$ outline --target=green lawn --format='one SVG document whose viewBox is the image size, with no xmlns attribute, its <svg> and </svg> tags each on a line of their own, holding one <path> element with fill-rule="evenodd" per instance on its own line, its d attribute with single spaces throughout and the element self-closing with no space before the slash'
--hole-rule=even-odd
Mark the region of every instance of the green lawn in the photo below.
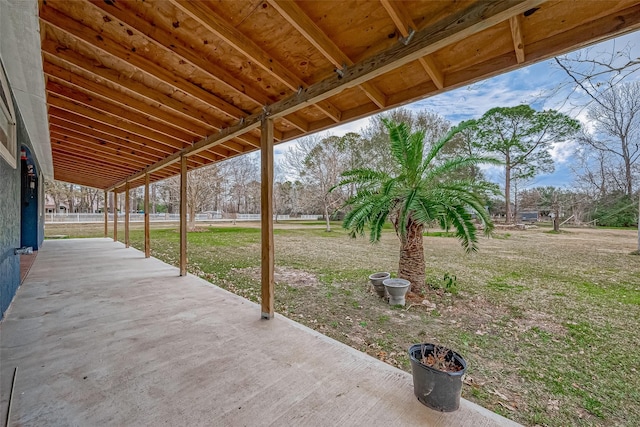
<svg viewBox="0 0 640 427">
<path fill-rule="evenodd" d="M 424 239 L 428 281 L 432 287 L 405 308 L 389 307 L 370 290 L 366 276 L 377 271 L 397 271 L 399 245 L 393 230 L 386 230 L 380 243 L 372 246 L 367 239 L 350 239 L 337 223 L 332 233 L 325 233 L 322 223 L 276 224 L 275 237 L 276 263 L 276 311 L 400 368 L 410 370 L 406 350 L 414 342 L 436 342 L 456 349 L 466 358 L 469 365 L 463 396 L 525 425 L 640 425 L 640 356 L 638 351 L 640 316 L 640 257 L 631 255 L 637 241 L 636 230 L 571 229 L 559 234 L 544 233 L 549 229 L 498 231 L 493 238 L 482 238 L 479 253 L 465 254 L 457 240 L 438 230 L 429 230 Z M 188 234 L 189 271 L 253 301 L 259 301 L 260 231 L 254 223 L 240 226 L 218 225 Z M 174 265 L 178 262 L 179 234 L 174 225 L 152 225 L 152 255 Z M 47 225 L 46 235 L 67 235 L 71 237 L 102 237 L 102 225 Z M 131 228 L 131 244 L 142 250 L 143 234 L 138 223 Z"/>
</svg>

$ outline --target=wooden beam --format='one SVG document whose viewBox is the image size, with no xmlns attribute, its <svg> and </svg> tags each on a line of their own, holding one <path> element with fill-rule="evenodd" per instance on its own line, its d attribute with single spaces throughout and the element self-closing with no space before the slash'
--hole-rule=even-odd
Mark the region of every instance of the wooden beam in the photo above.
<svg viewBox="0 0 640 427">
<path fill-rule="evenodd" d="M 120 163 L 110 162 L 104 159 L 94 157 L 81 148 L 66 146 L 62 147 L 57 144 L 52 144 L 51 151 L 54 162 L 62 161 L 68 164 L 78 168 L 79 171 L 88 171 L 95 172 L 95 176 L 111 176 L 111 177 L 124 175 L 126 177 L 127 175 L 135 172 L 136 166 L 128 166 Z"/>
<path fill-rule="evenodd" d="M 464 10 L 454 14 L 446 19 L 415 33 L 409 44 L 398 43 L 388 50 L 367 59 L 358 64 L 345 68 L 341 76 L 332 76 L 301 91 L 297 94 L 267 107 L 265 112 L 273 118 L 288 114 L 309 103 L 315 103 L 319 100 L 328 98 L 349 88 L 389 72 L 438 50 L 506 20 L 513 15 L 523 12 L 543 3 L 545 0 L 529 0 L 516 3 L 506 0 L 499 0 L 492 2 L 480 2 L 474 3 Z"/>
<path fill-rule="evenodd" d="M 88 95 L 115 104 L 114 108 L 124 108 L 136 114 L 142 114 L 152 119 L 161 124 L 166 123 L 192 137 L 196 137 L 200 138 L 208 134 L 217 129 L 213 126 L 201 123 L 199 119 L 186 118 L 182 116 L 163 110 L 161 105 L 154 103 L 155 105 L 150 104 L 131 97 L 125 93 L 108 88 L 105 86 L 70 72 L 48 62 L 43 62 L 44 74 L 50 77 L 49 81 L 53 81 L 62 86 L 72 86 L 72 89 L 82 92 Z"/>
<path fill-rule="evenodd" d="M 135 171 L 135 167 L 127 167 L 123 165 L 110 164 L 108 165 L 99 160 L 80 152 L 73 151 L 75 152 L 66 151 L 53 145 L 51 149 L 53 160 L 65 160 L 67 163 L 76 165 L 81 170 L 95 171 L 97 173 L 103 173 L 106 175 L 129 174 Z"/>
<path fill-rule="evenodd" d="M 296 91 L 301 87 L 308 86 L 303 80 L 266 52 L 255 43 L 225 20 L 218 16 L 209 8 L 202 3 L 185 0 L 172 0 L 175 5 L 198 23 L 244 55 L 291 90 Z M 317 108 L 337 122 L 341 121 L 340 111 L 326 99 L 315 104 Z"/>
<path fill-rule="evenodd" d="M 70 49 L 61 47 L 51 40 L 45 40 L 41 46 L 46 60 L 67 64 L 79 69 L 93 78 L 97 78 L 105 80 L 120 88 L 124 91 L 132 92 L 165 109 L 173 114 L 177 114 L 188 119 L 197 120 L 201 123 L 210 125 L 217 129 L 226 127 L 227 123 L 202 110 L 181 102 L 164 93 L 160 92 L 132 79 L 123 79 L 121 72 L 104 67 L 99 67 L 95 65 L 93 60 L 89 59 Z M 259 140 L 247 134 L 243 141 L 254 147 L 259 147 Z M 287 117 L 289 121 L 296 119 Z"/>
<path fill-rule="evenodd" d="M 100 164 L 93 163 L 93 164 L 87 162 L 83 159 L 77 159 L 75 154 L 71 154 L 64 152 L 59 152 L 52 149 L 52 156 L 54 165 L 54 169 L 58 168 L 62 168 L 70 172 L 77 172 L 89 174 L 93 178 L 118 179 L 121 177 L 126 177 L 129 172 L 122 170 L 113 170 L 107 166 Z"/>
<path fill-rule="evenodd" d="M 97 123 L 90 120 L 106 120 L 110 116 L 99 111 L 95 111 L 88 106 L 78 105 L 73 101 L 62 98 L 50 97 L 49 101 L 52 105 L 56 105 L 64 108 L 68 108 L 73 110 L 70 114 L 79 114 L 85 116 L 78 119 L 81 121 L 88 121 L 87 126 L 96 127 Z M 154 153 L 147 154 L 146 145 L 150 146 L 155 151 L 159 150 L 162 145 L 154 141 L 149 141 L 146 136 L 134 135 L 129 135 L 127 141 L 132 141 L 137 144 L 126 142 L 123 146 L 128 153 L 132 150 L 132 145 L 136 145 L 138 150 L 142 150 L 143 152 L 138 151 L 135 156 L 139 160 L 145 158 L 152 157 Z M 201 166 L 213 161 L 217 161 L 229 156 L 229 151 L 221 147 L 213 150 L 216 153 L 201 153 L 196 157 L 192 157 L 191 161 Z M 116 148 L 108 144 L 103 143 L 105 141 L 92 140 L 74 135 L 80 139 L 89 142 L 97 143 L 106 147 L 108 145 L 112 148 Z M 158 134 L 151 129 L 147 129 L 145 133 L 151 136 L 156 133 L 156 140 L 162 140 L 167 136 Z M 112 119 L 116 121 L 120 120 L 114 115 Z M 120 141 L 116 145 L 123 145 Z M 149 165 L 148 161 L 143 164 Z M 168 142 L 168 138 L 163 141 Z M 156 154 L 155 157 L 161 157 Z M 176 149 L 171 152 L 175 153 Z M 143 147 L 138 147 L 143 144 Z M 127 122 L 126 124 L 132 124 Z"/>
<path fill-rule="evenodd" d="M 118 242 L 118 195 L 117 190 L 113 192 L 114 197 L 114 201 L 113 205 L 114 211 L 114 216 L 113 237 L 114 242 Z"/>
<path fill-rule="evenodd" d="M 90 136 L 94 138 L 109 141 L 117 145 L 125 147 L 144 147 L 150 156 L 156 153 L 162 157 L 175 152 L 175 150 L 163 144 L 159 144 L 152 139 L 133 134 L 115 126 L 98 122 L 84 117 L 70 111 L 60 109 L 51 105 L 49 107 L 49 123 L 57 126 Z"/>
<path fill-rule="evenodd" d="M 385 9 L 403 38 L 408 38 L 412 30 L 415 31 L 417 30 L 415 23 L 402 3 L 397 1 L 385 0 L 379 0 Z M 437 87 L 438 89 L 442 89 L 444 86 L 444 77 L 442 73 L 435 63 L 432 57 L 427 55 L 427 56 L 418 59 L 418 61 Z"/>
<path fill-rule="evenodd" d="M 131 211 L 130 202 L 130 185 L 128 182 L 125 187 L 125 247 L 129 249 L 130 243 L 130 233 L 129 235 L 130 227 L 130 209 Z"/>
<path fill-rule="evenodd" d="M 169 33 L 126 9 L 126 3 L 120 2 L 105 2 L 101 0 L 91 0 L 93 4 L 108 13 L 157 46 L 198 68 L 209 77 L 241 97 L 253 102 L 259 107 L 276 101 L 265 94 L 259 89 L 248 83 L 237 78 L 230 72 L 192 51 L 194 50 L 176 36 Z M 247 115 L 233 105 L 220 98 L 220 105 L 208 104 L 233 118 L 239 118 Z M 97 70 L 101 75 L 108 74 L 115 75 L 117 79 L 109 78 L 113 83 L 122 85 L 130 83 L 134 85 L 138 82 L 128 80 L 123 82 L 119 73 L 114 70 Z M 61 50 L 55 43 L 47 41 L 54 44 L 53 53 L 45 40 L 43 47 L 58 58 L 62 57 L 67 60 L 68 49 Z M 294 114 L 282 118 L 297 127 L 304 120 Z M 260 144 L 259 140 L 254 141 L 250 135 L 245 135 L 247 144 L 259 148 Z M 226 125 L 218 124 L 220 120 L 208 118 L 206 122 L 219 128 L 227 127 Z M 144 90 L 130 89 L 144 96 L 151 91 L 146 85 Z M 182 104 L 182 107 L 174 108 L 178 113 L 184 114 L 189 106 Z M 176 101 L 167 96 L 168 100 L 159 102 L 163 105 L 169 106 Z M 74 64 L 80 67 L 86 66 L 87 60 L 75 61 Z M 193 118 L 198 115 L 190 113 Z"/>
<path fill-rule="evenodd" d="M 107 238 L 108 236 L 108 193 L 105 189 L 104 194 L 104 202 L 103 206 L 104 216 L 104 237 Z"/>
<path fill-rule="evenodd" d="M 141 177 L 146 173 L 154 172 L 180 160 L 180 156 L 190 156 L 199 152 L 221 144 L 236 137 L 259 127 L 262 114 L 258 114 L 249 116 L 248 120 L 244 120 L 237 124 L 228 128 L 224 129 L 216 134 L 205 138 L 180 152 L 172 154 L 161 161 L 154 164 L 132 175 L 129 179 L 133 180 Z M 117 188 L 125 184 L 123 180 L 109 189 Z"/>
<path fill-rule="evenodd" d="M 105 2 L 101 0 L 92 0 L 92 4 L 115 18 L 144 38 L 167 53 L 176 56 L 192 65 L 205 73 L 218 84 L 247 100 L 260 106 L 274 101 L 258 89 L 237 78 L 234 74 L 221 67 L 214 62 L 207 60 L 205 56 L 197 54 L 193 47 L 188 46 L 174 34 L 169 33 L 155 24 L 144 19 L 128 9 L 126 2 Z M 211 105 L 227 114 L 229 117 L 237 119 L 245 115 L 245 112 L 219 98 L 219 103 Z"/>
<path fill-rule="evenodd" d="M 114 104 L 112 100 L 105 100 L 101 98 L 89 95 L 76 89 L 69 87 L 49 79 L 46 85 L 46 91 L 71 100 L 77 104 L 81 104 L 117 118 L 121 118 L 137 126 L 148 129 L 148 131 L 162 134 L 161 138 L 170 144 L 182 147 L 186 143 L 190 143 L 199 137 L 187 134 L 183 131 L 173 126 L 154 119 L 145 114 L 141 114 Z"/>
<path fill-rule="evenodd" d="M 333 64 L 338 70 L 342 70 L 343 67 L 353 65 L 353 61 L 323 32 L 309 16 L 305 14 L 295 2 L 283 0 L 267 0 L 292 26 Z M 386 107 L 386 96 L 376 87 L 369 82 L 358 85 L 372 101 L 380 108 Z"/>
<path fill-rule="evenodd" d="M 79 138 L 72 134 L 66 134 L 53 126 L 50 130 L 51 142 L 51 146 L 62 150 L 79 151 L 79 154 L 87 154 L 97 159 L 103 160 L 108 163 L 130 166 L 136 169 L 140 167 L 144 167 L 151 162 L 158 161 L 162 157 L 154 156 L 145 156 L 143 152 L 137 152 L 135 148 L 118 148 L 105 140 L 102 145 L 96 142 L 89 137 Z"/>
<path fill-rule="evenodd" d="M 187 157 L 183 155 L 180 159 L 181 172 L 180 177 L 180 276 L 186 276 L 187 272 L 187 178 Z"/>
<path fill-rule="evenodd" d="M 543 3 L 545 0 L 528 0 L 515 3 L 508 0 L 498 0 L 494 2 L 477 2 L 465 9 L 416 33 L 409 44 L 398 43 L 391 48 L 359 63 L 344 69 L 342 76 L 332 76 L 269 106 L 261 113 L 250 115 L 237 124 L 224 129 L 217 134 L 209 136 L 176 154 L 172 155 L 142 171 L 136 173 L 131 179 L 138 178 L 147 172 L 153 171 L 178 160 L 181 155 L 189 155 L 219 144 L 258 127 L 265 114 L 273 119 L 285 116 L 320 100 L 328 98 L 352 87 L 391 71 L 451 44 L 506 20 L 516 14 L 522 13 Z"/>
<path fill-rule="evenodd" d="M 514 48 L 518 64 L 525 62 L 525 58 L 524 45 L 519 15 L 510 17 L 509 21 Z"/>
<path fill-rule="evenodd" d="M 209 105 L 218 105 L 221 109 L 220 100 L 217 96 L 179 76 L 156 63 L 147 59 L 140 55 L 132 55 L 130 50 L 110 38 L 104 33 L 99 33 L 81 23 L 70 18 L 49 5 L 43 4 L 40 8 L 40 19 L 49 25 L 83 42 L 93 48 L 98 50 L 97 55 L 106 54 L 118 59 L 136 68 L 144 73 L 202 101 Z M 232 117 L 241 117 L 247 113 L 234 107 L 235 111 Z"/>
<path fill-rule="evenodd" d="M 56 180 L 62 182 L 67 182 L 76 185 L 80 185 L 93 188 L 102 189 L 108 186 L 112 182 L 99 179 L 92 177 L 88 179 L 86 175 L 84 176 L 70 175 L 62 171 L 55 171 L 53 177 Z"/>
<path fill-rule="evenodd" d="M 125 130 L 139 136 L 151 139 L 174 150 L 183 148 L 186 144 L 180 141 L 146 127 L 141 126 L 137 123 L 133 123 L 115 114 L 105 114 L 105 112 L 95 109 L 91 106 L 81 104 L 72 98 L 64 97 L 56 93 L 49 92 L 50 96 L 47 97 L 48 104 L 59 109 L 65 110 L 88 119 Z"/>
<path fill-rule="evenodd" d="M 261 124 L 261 317 L 264 319 L 271 319 L 274 315 L 274 263 L 273 220 L 273 164 L 274 160 L 273 145 L 274 140 L 273 135 L 273 119 L 265 118 Z"/>
<path fill-rule="evenodd" d="M 527 44 L 526 64 L 529 64 L 556 56 L 627 33 L 640 30 L 640 3 L 613 14 L 608 15 L 532 43 Z M 519 64 L 511 51 L 475 65 L 472 69 L 466 69 L 451 73 L 448 80 L 451 84 L 448 88 L 457 88 L 520 68 L 523 64 Z"/>
<path fill-rule="evenodd" d="M 422 66 L 438 89 L 444 89 L 444 76 L 440 69 L 435 63 L 431 54 L 426 56 L 418 59 L 418 61 Z"/>
<path fill-rule="evenodd" d="M 64 133 L 66 135 L 72 135 L 76 138 L 86 141 L 98 143 L 102 146 L 109 146 L 115 149 L 124 150 L 128 152 L 135 151 L 137 157 L 146 159 L 144 163 L 149 164 L 148 158 L 156 156 L 162 159 L 168 154 L 176 152 L 165 145 L 156 143 L 154 140 L 129 133 L 120 129 L 94 121 L 67 111 L 61 110 L 55 107 L 49 107 L 49 121 L 52 132 Z M 203 159 L 194 158 L 198 164 L 202 165 L 205 163 Z M 91 138 L 87 140 L 85 136 Z"/>
<path fill-rule="evenodd" d="M 527 62 L 533 62 L 546 59 L 552 56 L 556 56 L 594 44 L 618 36 L 636 31 L 640 31 L 640 4 L 637 3 L 632 6 L 609 15 L 585 23 L 566 31 L 545 39 L 527 45 Z"/>
<path fill-rule="evenodd" d="M 150 247 L 150 224 L 149 201 L 149 194 L 150 178 L 150 174 L 146 173 L 145 176 L 144 199 L 144 240 L 145 258 L 149 258 L 151 250 Z"/>
<path fill-rule="evenodd" d="M 90 169 L 86 170 L 80 170 L 73 165 L 68 164 L 64 161 L 54 160 L 55 179 L 62 180 L 61 176 L 65 176 L 65 181 L 76 183 L 74 180 L 69 181 L 70 178 L 75 176 L 78 180 L 82 180 L 83 184 L 97 188 L 103 189 L 113 182 L 121 179 L 122 175 L 105 175 L 101 173 L 93 173 Z M 92 182 L 94 184 L 89 185 L 88 182 Z"/>
</svg>

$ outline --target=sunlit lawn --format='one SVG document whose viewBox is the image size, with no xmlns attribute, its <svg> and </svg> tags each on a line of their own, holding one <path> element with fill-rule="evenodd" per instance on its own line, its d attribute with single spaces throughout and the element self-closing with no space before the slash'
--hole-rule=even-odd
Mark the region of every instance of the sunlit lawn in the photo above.
<svg viewBox="0 0 640 427">
<path fill-rule="evenodd" d="M 372 245 L 365 239 L 351 239 L 336 225 L 331 233 L 324 232 L 320 224 L 276 225 L 275 236 L 277 275 L 276 301 L 278 312 L 403 369 L 410 370 L 406 352 L 412 342 L 437 342 L 458 350 L 468 360 L 469 367 L 463 396 L 526 425 L 640 425 L 640 333 L 640 256 L 629 255 L 635 248 L 638 233 L 632 230 L 595 230 L 572 229 L 553 235 L 545 229 L 497 232 L 493 239 L 482 238 L 479 253 L 466 255 L 456 239 L 437 232 L 424 237 L 429 283 L 434 286 L 407 308 L 392 308 L 368 289 L 367 276 L 375 271 L 397 271 L 398 243 L 393 231 L 386 231 L 380 244 Z M 203 231 L 189 233 L 189 271 L 251 300 L 259 300 L 260 233 L 255 224 L 204 226 Z M 174 224 L 152 225 L 152 255 L 175 265 L 178 259 L 179 235 Z M 102 237 L 102 225 L 47 225 L 46 235 Z M 139 224 L 132 226 L 131 245 L 142 250 L 143 234 Z M 444 290 L 445 285 L 452 285 L 453 294 Z"/>
</svg>

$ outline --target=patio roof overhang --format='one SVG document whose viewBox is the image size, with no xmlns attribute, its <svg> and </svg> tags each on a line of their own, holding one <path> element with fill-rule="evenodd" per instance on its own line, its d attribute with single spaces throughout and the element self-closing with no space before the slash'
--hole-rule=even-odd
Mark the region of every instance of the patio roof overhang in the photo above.
<svg viewBox="0 0 640 427">
<path fill-rule="evenodd" d="M 309 1 L 259 0 L 204 2 L 177 0 L 158 2 L 133 2 L 117 0 L 68 1 L 48 0 L 39 3 L 43 65 L 55 179 L 112 191 L 144 184 L 147 173 L 151 182 L 180 174 L 182 156 L 189 170 L 261 148 L 261 123 L 265 117 L 272 119 L 274 143 L 283 142 L 446 91 L 640 28 L 640 5 L 636 0 L 584 2 L 531 0 L 517 1 Z"/>
</svg>

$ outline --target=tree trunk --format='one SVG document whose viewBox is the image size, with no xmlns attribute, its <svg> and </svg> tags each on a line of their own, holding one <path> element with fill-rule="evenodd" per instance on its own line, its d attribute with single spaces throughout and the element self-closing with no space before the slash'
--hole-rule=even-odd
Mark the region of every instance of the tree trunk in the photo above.
<svg viewBox="0 0 640 427">
<path fill-rule="evenodd" d="M 505 208 L 506 218 L 505 223 L 511 223 L 511 210 L 510 197 L 511 175 L 511 168 L 509 163 L 509 159 L 507 157 L 507 164 L 505 168 L 505 203 L 506 201 Z"/>
<path fill-rule="evenodd" d="M 325 203 L 324 209 L 324 213 L 326 224 L 326 232 L 331 232 L 330 218 L 329 216 L 328 207 Z"/>
<path fill-rule="evenodd" d="M 558 200 L 558 195 L 556 190 L 554 190 L 553 197 L 554 212 L 555 212 L 553 223 L 554 231 L 559 233 L 560 229 L 560 208 Z"/>
<path fill-rule="evenodd" d="M 156 189 L 155 184 L 150 184 L 151 195 L 150 196 L 151 208 L 151 212 L 149 213 L 155 214 L 156 212 Z"/>
<path fill-rule="evenodd" d="M 188 230 L 191 231 L 195 231 L 195 225 L 196 227 L 195 218 L 195 203 L 194 205 L 193 203 L 188 205 L 188 211 L 189 215 L 188 224 Z"/>
<path fill-rule="evenodd" d="M 425 280 L 425 264 L 423 238 L 423 225 L 415 222 L 409 218 L 406 235 L 403 239 L 401 236 L 400 255 L 398 277 L 407 280 L 411 282 L 411 292 L 418 293 L 424 288 Z M 396 231 L 398 226 L 396 223 Z"/>
</svg>

